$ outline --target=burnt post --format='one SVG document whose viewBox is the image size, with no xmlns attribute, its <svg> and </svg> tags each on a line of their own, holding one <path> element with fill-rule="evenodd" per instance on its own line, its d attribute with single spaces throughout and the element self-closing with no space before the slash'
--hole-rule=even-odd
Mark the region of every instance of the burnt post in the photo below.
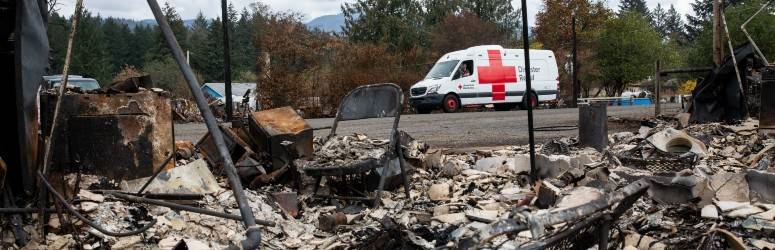
<svg viewBox="0 0 775 250">
<path fill-rule="evenodd" d="M 575 13 L 572 17 L 572 94 L 573 94 L 571 107 L 575 108 L 577 107 L 579 92 L 580 91 L 578 79 L 578 69 L 577 62 L 578 64 L 577 55 L 577 44 L 576 21 L 576 16 Z"/>
<path fill-rule="evenodd" d="M 713 59 L 716 66 L 720 66 L 722 62 L 723 56 L 723 51 L 721 34 L 722 30 L 721 17 L 721 0 L 712 0 L 713 29 Z M 733 53 L 732 51 L 729 53 Z"/>
<path fill-rule="evenodd" d="M 530 165 L 530 171 L 531 181 L 535 182 L 538 180 L 535 162 L 535 143 L 534 138 L 533 115 L 533 103 L 531 99 L 533 95 L 531 83 L 531 69 L 530 65 L 528 32 L 527 17 L 527 9 L 526 0 L 521 0 L 522 8 L 521 7 L 522 14 L 522 40 L 523 44 L 525 68 L 524 67 L 526 86 L 525 93 L 523 97 L 527 96 L 528 100 L 526 103 L 528 118 L 529 147 Z M 538 97 L 536 94 L 536 104 Z"/>
<path fill-rule="evenodd" d="M 607 135 L 607 103 L 598 102 L 597 103 L 583 104 L 579 106 L 579 144 L 583 146 L 589 146 L 601 151 L 607 147 L 608 138 Z"/>
<path fill-rule="evenodd" d="M 661 92 L 660 82 L 661 68 L 661 62 L 662 61 L 658 60 L 655 63 L 655 74 L 654 79 L 655 101 L 655 117 L 659 116 L 661 113 L 661 105 L 660 101 L 661 97 L 660 91 Z"/>
<path fill-rule="evenodd" d="M 227 4 L 227 0 L 221 0 L 222 14 L 223 35 L 224 61 L 224 71 L 225 93 L 225 98 L 226 104 L 225 109 L 226 117 L 226 121 L 233 121 L 233 111 L 232 88 L 231 76 L 230 53 L 230 45 L 228 32 L 229 26 L 229 20 Z"/>
<path fill-rule="evenodd" d="M 760 112 L 759 116 L 760 122 L 759 128 L 765 130 L 769 132 L 775 131 L 775 66 L 768 66 L 763 70 L 762 75 L 762 81 L 760 99 L 761 97 L 760 108 Z"/>
</svg>

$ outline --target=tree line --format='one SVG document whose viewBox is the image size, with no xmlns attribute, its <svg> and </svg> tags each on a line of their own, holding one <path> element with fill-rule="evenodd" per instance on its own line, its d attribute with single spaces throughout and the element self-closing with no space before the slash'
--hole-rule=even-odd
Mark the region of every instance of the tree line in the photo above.
<svg viewBox="0 0 775 250">
<path fill-rule="evenodd" d="M 302 15 L 294 12 L 278 12 L 259 2 L 239 12 L 230 6 L 229 12 L 233 73 L 232 80 L 258 82 L 261 101 L 265 107 L 289 105 L 311 109 L 318 114 L 330 114 L 336 107 L 342 95 L 356 86 L 380 82 L 395 82 L 405 90 L 424 76 L 441 54 L 482 44 L 497 44 L 512 48 L 520 48 L 521 19 L 519 10 L 507 0 L 360 0 L 340 6 L 346 21 L 340 34 L 308 29 L 304 24 Z M 693 12 L 682 17 L 673 6 L 657 5 L 653 10 L 647 7 L 644 0 L 621 0 L 616 12 L 602 1 L 580 0 L 543 0 L 530 36 L 530 48 L 554 50 L 560 69 L 561 97 L 570 99 L 571 16 L 575 16 L 578 41 L 579 75 L 584 96 L 617 95 L 636 83 L 647 87 L 657 59 L 661 60 L 664 67 L 712 66 L 712 0 L 693 0 Z M 138 25 L 131 28 L 122 20 L 85 13 L 80 25 L 71 72 L 92 76 L 104 84 L 128 69 L 152 74 L 155 80 L 178 96 L 187 97 L 187 91 L 157 27 Z M 187 27 L 174 8 L 165 3 L 164 11 L 183 50 L 190 52 L 190 64 L 204 82 L 223 81 L 222 26 L 220 18 L 207 19 L 201 14 Z M 747 41 L 738 27 L 763 4 L 765 0 L 728 0 L 724 7 L 733 43 L 737 47 Z M 61 70 L 68 23 L 67 18 L 52 13 L 49 26 L 54 71 Z M 749 31 L 764 53 L 769 56 L 775 53 L 775 33 L 767 32 L 775 21 L 773 15 L 762 15 L 749 24 Z M 696 76 L 680 75 L 667 84 L 677 90 L 680 83 Z"/>
<path fill-rule="evenodd" d="M 172 91 L 188 98 L 188 91 L 183 84 L 183 80 L 158 27 L 141 22 L 111 17 L 104 18 L 85 10 L 79 23 L 70 72 L 97 79 L 103 86 L 111 83 L 116 76 L 123 75 L 129 70 L 129 74 L 150 73 L 158 85 Z M 202 82 L 222 82 L 224 78 L 223 59 L 222 21 L 220 17 L 208 19 L 200 12 L 189 26 L 184 21 L 173 7 L 165 3 L 163 11 L 181 47 L 189 58 L 189 62 Z M 238 14 L 233 5 L 228 5 L 229 25 L 233 81 L 250 81 L 255 63 L 255 48 L 252 43 L 254 11 L 245 8 Z M 56 12 L 52 12 L 49 17 L 48 32 L 52 54 L 51 67 L 52 73 L 58 73 L 62 69 L 66 50 L 67 38 L 71 24 L 70 18 L 65 17 Z"/>
</svg>

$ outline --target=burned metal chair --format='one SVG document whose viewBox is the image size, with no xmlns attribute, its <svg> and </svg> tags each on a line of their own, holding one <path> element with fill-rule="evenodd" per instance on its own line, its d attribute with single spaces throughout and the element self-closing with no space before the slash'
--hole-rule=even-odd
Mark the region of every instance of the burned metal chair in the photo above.
<svg viewBox="0 0 775 250">
<path fill-rule="evenodd" d="M 406 196 L 410 196 L 405 164 L 399 140 L 398 126 L 403 104 L 403 95 L 400 87 L 390 83 L 360 86 L 347 94 L 342 100 L 330 132 L 326 140 L 327 141 L 335 137 L 339 123 L 343 121 L 359 120 L 364 119 L 393 117 L 393 124 L 390 133 L 388 146 L 386 152 L 378 159 L 369 159 L 349 165 L 333 167 L 316 165 L 304 167 L 305 173 L 316 178 L 316 183 L 312 195 L 316 195 L 323 177 L 328 176 L 337 176 L 360 175 L 370 171 L 377 171 L 381 169 L 380 180 L 373 198 L 363 193 L 364 197 L 350 197 L 332 196 L 328 198 L 363 200 L 374 200 L 374 205 L 378 206 L 381 192 L 384 187 L 387 175 L 392 161 L 397 160 L 403 180 L 404 189 Z"/>
<path fill-rule="evenodd" d="M 596 244 L 598 249 L 603 250 L 612 248 L 609 244 L 611 235 L 613 231 L 611 227 L 628 210 L 634 205 L 634 203 L 646 193 L 650 184 L 645 180 L 639 180 L 615 192 L 612 196 L 619 196 L 614 200 L 618 201 L 603 207 L 603 211 L 592 214 L 586 217 L 579 216 L 575 222 L 568 223 L 568 228 L 548 237 L 539 240 L 535 243 L 523 246 L 524 249 L 588 249 L 593 248 Z M 583 211 L 583 207 L 576 210 Z"/>
</svg>

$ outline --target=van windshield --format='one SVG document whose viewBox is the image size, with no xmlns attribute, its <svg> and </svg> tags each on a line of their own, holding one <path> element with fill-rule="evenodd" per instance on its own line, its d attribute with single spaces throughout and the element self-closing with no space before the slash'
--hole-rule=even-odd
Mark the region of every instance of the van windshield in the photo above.
<svg viewBox="0 0 775 250">
<path fill-rule="evenodd" d="M 449 77 L 457 64 L 458 64 L 459 60 L 449 60 L 451 61 L 447 61 L 436 63 L 434 66 L 426 76 L 425 79 L 440 78 L 445 77 Z"/>
</svg>

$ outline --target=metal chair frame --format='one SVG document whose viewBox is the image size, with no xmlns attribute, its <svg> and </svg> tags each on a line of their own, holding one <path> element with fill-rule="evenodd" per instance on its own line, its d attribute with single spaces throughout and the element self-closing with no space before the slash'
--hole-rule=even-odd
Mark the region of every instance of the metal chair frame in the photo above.
<svg viewBox="0 0 775 250">
<path fill-rule="evenodd" d="M 313 166 L 304 169 L 307 173 L 316 177 L 316 183 L 314 188 L 313 195 L 316 195 L 321 182 L 324 176 L 338 176 L 354 174 L 361 174 L 373 169 L 383 168 L 379 183 L 374 197 L 357 198 L 333 196 L 329 198 L 374 200 L 374 205 L 378 206 L 382 191 L 384 187 L 391 160 L 398 157 L 403 181 L 404 190 L 407 197 L 410 197 L 408 178 L 399 139 L 398 126 L 403 105 L 403 93 L 400 87 L 391 83 L 384 83 L 361 86 L 354 89 L 344 96 L 340 105 L 329 135 L 327 136 L 326 141 L 335 137 L 339 122 L 364 119 L 394 117 L 393 124 L 390 133 L 388 148 L 385 154 L 382 158 L 375 161 L 371 160 L 337 168 L 316 168 Z M 363 98 L 370 98 L 369 94 L 375 94 L 378 90 L 387 91 L 391 91 L 396 97 L 394 101 L 395 106 L 391 107 L 377 107 L 379 103 L 374 100 L 369 101 Z M 372 105 L 364 109 L 359 109 L 359 107 L 352 107 L 347 105 L 365 105 L 370 104 Z"/>
</svg>

